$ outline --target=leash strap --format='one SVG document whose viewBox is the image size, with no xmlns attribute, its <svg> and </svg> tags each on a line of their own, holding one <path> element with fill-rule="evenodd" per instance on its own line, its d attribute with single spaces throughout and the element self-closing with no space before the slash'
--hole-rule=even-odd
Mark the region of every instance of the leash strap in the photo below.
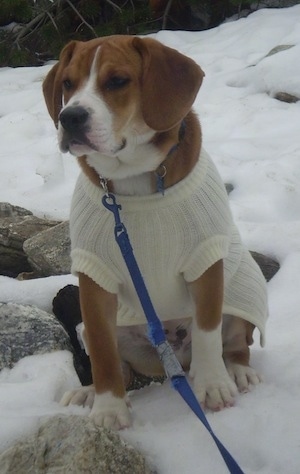
<svg viewBox="0 0 300 474">
<path fill-rule="evenodd" d="M 217 446 L 231 474 L 244 474 L 234 459 L 214 433 L 185 376 L 185 374 L 170 344 L 166 339 L 163 327 L 155 311 L 143 278 L 134 255 L 133 251 L 125 225 L 121 221 L 119 213 L 121 206 L 116 203 L 116 199 L 114 195 L 107 192 L 102 199 L 103 205 L 114 214 L 115 223 L 114 234 L 131 277 L 133 283 L 146 317 L 148 324 L 149 338 L 152 344 L 156 349 L 167 375 L 171 380 L 173 386 L 200 420 L 211 435 Z"/>
</svg>

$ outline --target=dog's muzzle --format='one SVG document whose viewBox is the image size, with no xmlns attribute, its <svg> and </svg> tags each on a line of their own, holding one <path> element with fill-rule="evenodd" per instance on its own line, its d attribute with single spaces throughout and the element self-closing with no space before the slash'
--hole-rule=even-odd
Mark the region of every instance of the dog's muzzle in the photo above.
<svg viewBox="0 0 300 474">
<path fill-rule="evenodd" d="M 60 113 L 59 120 L 63 130 L 61 144 L 61 148 L 63 152 L 69 151 L 72 146 L 81 145 L 85 145 L 92 149 L 95 149 L 95 147 L 89 140 L 86 135 L 89 131 L 89 121 L 90 115 L 88 111 L 84 107 L 75 105 L 67 107 Z"/>
</svg>

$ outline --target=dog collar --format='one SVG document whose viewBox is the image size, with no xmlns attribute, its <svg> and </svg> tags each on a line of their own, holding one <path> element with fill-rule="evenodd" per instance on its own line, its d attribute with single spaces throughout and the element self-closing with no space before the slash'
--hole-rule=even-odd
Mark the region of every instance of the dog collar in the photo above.
<svg viewBox="0 0 300 474">
<path fill-rule="evenodd" d="M 165 159 L 154 172 L 156 180 L 156 189 L 157 193 L 161 193 L 163 197 L 165 193 L 164 179 L 167 173 L 166 160 L 172 155 L 174 151 L 176 151 L 179 145 L 185 134 L 186 126 L 186 122 L 184 119 L 181 123 L 180 128 L 178 134 L 178 142 L 171 147 Z M 104 191 L 107 197 L 109 193 L 108 186 L 108 179 L 100 175 L 99 180 L 100 178 L 100 184 Z"/>
<path fill-rule="evenodd" d="M 178 142 L 171 147 L 165 159 L 159 166 L 155 172 L 156 182 L 156 191 L 161 194 L 164 195 L 165 191 L 164 183 L 164 179 L 167 173 L 166 160 L 171 156 L 174 151 L 176 151 L 181 141 L 184 137 L 186 128 L 186 122 L 184 119 L 181 123 L 180 128 L 178 134 Z"/>
</svg>

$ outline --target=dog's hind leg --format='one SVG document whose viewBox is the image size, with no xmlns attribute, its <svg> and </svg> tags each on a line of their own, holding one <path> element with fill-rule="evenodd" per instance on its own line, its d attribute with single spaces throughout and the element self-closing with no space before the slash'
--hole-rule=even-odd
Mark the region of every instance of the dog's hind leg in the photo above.
<svg viewBox="0 0 300 474">
<path fill-rule="evenodd" d="M 223 336 L 223 358 L 229 374 L 236 384 L 240 392 L 245 392 L 249 391 L 251 385 L 256 385 L 261 381 L 261 377 L 256 372 L 249 364 L 250 356 L 250 351 L 249 347 L 253 342 L 253 338 L 252 336 L 255 326 L 242 318 L 226 315 L 223 318 L 222 338 Z"/>
</svg>

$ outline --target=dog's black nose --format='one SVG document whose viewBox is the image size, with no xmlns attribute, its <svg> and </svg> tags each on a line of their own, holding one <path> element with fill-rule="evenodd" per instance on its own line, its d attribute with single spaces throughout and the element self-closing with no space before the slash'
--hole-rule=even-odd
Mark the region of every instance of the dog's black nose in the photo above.
<svg viewBox="0 0 300 474">
<path fill-rule="evenodd" d="M 86 123 L 88 119 L 89 115 L 88 111 L 82 106 L 71 106 L 64 109 L 61 113 L 59 117 L 61 124 L 66 131 L 71 132 L 75 132 L 81 130 Z"/>
</svg>

